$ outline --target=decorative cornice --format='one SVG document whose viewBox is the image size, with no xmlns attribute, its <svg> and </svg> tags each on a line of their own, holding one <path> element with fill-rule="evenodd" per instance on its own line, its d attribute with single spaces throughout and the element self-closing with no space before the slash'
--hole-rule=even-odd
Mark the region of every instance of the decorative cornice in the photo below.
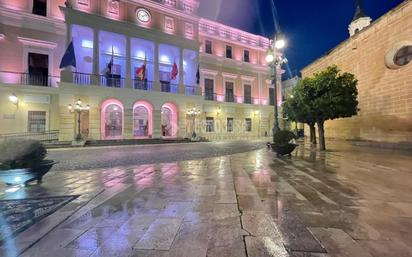
<svg viewBox="0 0 412 257">
<path fill-rule="evenodd" d="M 170 8 L 170 5 L 167 5 L 153 1 L 141 0 L 121 0 L 124 2 L 137 4 L 142 5 L 148 8 L 152 8 L 165 13 L 168 14 L 184 18 L 188 20 L 194 21 L 198 21 L 199 17 L 194 13 L 188 13 L 178 9 L 172 8 Z"/>
<path fill-rule="evenodd" d="M 57 43 L 46 41 L 29 38 L 19 37 L 17 37 L 20 42 L 24 45 L 29 46 L 43 47 L 44 48 L 53 49 L 57 47 Z"/>
<path fill-rule="evenodd" d="M 0 23 L 6 25 L 12 26 L 32 29 L 55 33 L 59 35 L 65 35 L 66 30 L 66 26 L 63 20 L 55 18 L 46 17 L 38 15 L 36 15 L 23 11 L 16 10 L 2 7 L 0 7 Z"/>
<path fill-rule="evenodd" d="M 202 74 L 211 76 L 216 77 L 218 73 L 218 71 L 207 69 L 201 68 L 200 71 Z"/>
<path fill-rule="evenodd" d="M 255 77 L 242 75 L 241 77 L 242 81 L 251 82 L 253 82 L 256 78 Z"/>
<path fill-rule="evenodd" d="M 269 39 L 261 36 L 246 32 L 236 28 L 232 27 L 216 22 L 202 18 L 199 21 L 199 33 L 205 36 L 212 37 L 216 39 L 221 40 L 243 46 L 247 48 L 258 49 L 256 50 L 266 51 L 269 46 Z"/>
<path fill-rule="evenodd" d="M 238 74 L 229 73 L 225 72 L 222 72 L 222 76 L 226 79 L 236 79 L 238 76 Z"/>
</svg>

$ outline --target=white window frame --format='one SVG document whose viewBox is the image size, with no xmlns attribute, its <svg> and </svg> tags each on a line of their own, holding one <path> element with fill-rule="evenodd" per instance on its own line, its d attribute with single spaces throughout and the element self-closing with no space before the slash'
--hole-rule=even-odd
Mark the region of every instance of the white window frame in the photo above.
<svg viewBox="0 0 412 257">
<path fill-rule="evenodd" d="M 237 103 L 236 95 L 237 85 L 236 80 L 238 76 L 237 74 L 226 73 L 222 73 L 223 79 L 224 93 L 225 99 L 226 97 L 226 82 L 230 82 L 233 83 L 233 88 L 234 102 Z"/>
<path fill-rule="evenodd" d="M 54 50 L 57 46 L 57 44 L 52 42 L 43 41 L 34 39 L 19 37 L 18 36 L 18 40 L 24 45 L 23 49 L 22 66 L 26 74 L 28 71 L 28 57 L 29 53 L 34 53 L 48 55 L 48 68 L 49 76 L 53 76 L 53 54 Z"/>
<path fill-rule="evenodd" d="M 49 131 L 50 130 L 49 126 L 50 122 L 49 123 L 50 117 L 49 110 L 40 108 L 29 108 L 25 113 L 25 131 L 29 133 L 28 128 L 28 116 L 29 112 L 33 111 L 37 111 L 46 112 L 46 120 L 45 131 Z"/>
<path fill-rule="evenodd" d="M 44 17 L 50 17 L 51 15 L 51 0 L 47 0 L 46 3 L 47 7 L 46 12 L 46 16 Z M 33 9 L 34 3 L 33 5 L 34 0 L 29 0 L 29 12 L 34 15 L 35 15 L 37 14 L 33 14 Z"/>
</svg>

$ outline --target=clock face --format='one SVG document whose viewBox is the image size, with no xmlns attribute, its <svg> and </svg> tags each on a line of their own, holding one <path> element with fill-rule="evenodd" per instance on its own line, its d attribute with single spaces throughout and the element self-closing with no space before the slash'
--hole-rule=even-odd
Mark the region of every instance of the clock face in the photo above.
<svg viewBox="0 0 412 257">
<path fill-rule="evenodd" d="M 150 21 L 151 17 L 150 13 L 145 9 L 138 9 L 137 12 L 137 16 L 138 20 L 144 23 L 146 23 Z"/>
</svg>

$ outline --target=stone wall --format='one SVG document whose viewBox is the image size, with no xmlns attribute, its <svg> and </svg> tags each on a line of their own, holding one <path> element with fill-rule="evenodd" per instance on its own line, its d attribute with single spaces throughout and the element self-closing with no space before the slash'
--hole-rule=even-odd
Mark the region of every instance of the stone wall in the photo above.
<svg viewBox="0 0 412 257">
<path fill-rule="evenodd" d="M 376 21 L 372 25 L 341 44 L 334 49 L 327 55 L 317 60 L 302 71 L 303 77 L 307 77 L 326 68 L 327 66 L 335 64 L 343 71 L 353 73 L 359 81 L 358 88 L 360 114 L 356 117 L 326 122 L 326 133 L 327 137 L 368 140 L 386 142 L 412 142 L 412 63 L 395 69 L 388 68 L 385 62 L 389 52 L 401 42 L 412 42 L 412 1 L 407 0 L 403 3 Z"/>
</svg>

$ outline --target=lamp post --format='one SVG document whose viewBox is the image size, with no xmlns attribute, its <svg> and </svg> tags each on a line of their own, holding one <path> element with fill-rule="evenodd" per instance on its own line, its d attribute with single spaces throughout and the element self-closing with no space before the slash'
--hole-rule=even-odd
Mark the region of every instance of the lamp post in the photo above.
<svg viewBox="0 0 412 257">
<path fill-rule="evenodd" d="M 81 113 L 84 112 L 89 111 L 90 109 L 90 105 L 88 104 L 85 106 L 83 106 L 81 100 L 79 100 L 81 99 L 77 100 L 73 107 L 72 103 L 68 105 L 68 109 L 70 113 L 75 113 L 78 115 L 77 124 L 78 128 L 77 133 L 77 135 L 75 139 L 77 141 L 81 141 L 82 137 L 81 132 Z"/>
<path fill-rule="evenodd" d="M 194 107 L 193 108 L 187 111 L 187 115 L 191 118 L 192 118 L 192 137 L 193 139 L 196 138 L 196 117 L 201 114 L 200 110 L 199 110 Z"/>
<path fill-rule="evenodd" d="M 269 65 L 271 69 L 272 84 L 274 88 L 274 118 L 273 139 L 276 133 L 276 132 L 280 131 L 278 117 L 277 86 L 278 76 L 277 71 L 283 64 L 287 63 L 287 59 L 282 56 L 278 51 L 282 49 L 286 46 L 286 41 L 282 35 L 276 34 L 274 40 L 270 40 L 270 44 L 266 58 L 266 61 Z"/>
</svg>

